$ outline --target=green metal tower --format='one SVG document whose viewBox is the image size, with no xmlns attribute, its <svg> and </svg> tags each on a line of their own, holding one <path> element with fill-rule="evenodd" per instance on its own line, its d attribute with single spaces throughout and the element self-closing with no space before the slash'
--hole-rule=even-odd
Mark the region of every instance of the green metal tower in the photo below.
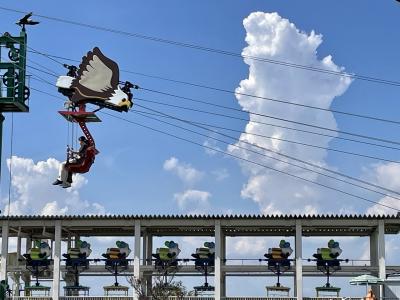
<svg viewBox="0 0 400 300">
<path fill-rule="evenodd" d="M 5 118 L 2 113 L 13 112 L 29 112 L 28 100 L 30 95 L 30 91 L 26 84 L 26 61 L 27 35 L 25 30 L 25 26 L 23 26 L 20 33 L 20 36 L 13 37 L 7 32 L 0 36 L 0 175 L 1 173 L 2 136 L 3 128 L 3 122 Z M 5 57 L 7 61 L 2 61 Z"/>
</svg>

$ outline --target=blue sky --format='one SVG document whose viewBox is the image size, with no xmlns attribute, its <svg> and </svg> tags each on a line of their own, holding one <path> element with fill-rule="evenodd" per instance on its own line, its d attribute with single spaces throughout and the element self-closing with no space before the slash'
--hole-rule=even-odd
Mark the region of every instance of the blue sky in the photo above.
<svg viewBox="0 0 400 300">
<path fill-rule="evenodd" d="M 13 161 L 14 176 L 11 192 L 12 212 L 25 214 L 44 213 L 111 213 L 115 214 L 248 213 L 365 213 L 396 212 L 244 163 L 222 154 L 208 153 L 204 149 L 101 114 L 102 123 L 90 126 L 100 152 L 90 173 L 77 177 L 75 186 L 69 192 L 52 186 L 58 162 L 64 160 L 67 140 L 67 124 L 57 111 L 62 109 L 62 100 L 32 90 L 30 101 L 30 114 L 14 114 Z M 341 68 L 350 73 L 399 81 L 399 60 L 400 46 L 397 39 L 400 8 L 396 1 L 301 1 L 125 1 L 117 4 L 107 1 L 56 2 L 52 1 L 29 2 L 19 1 L 0 1 L 1 6 L 145 35 L 239 53 L 246 51 L 257 56 L 336 70 Z M 67 24 L 36 17 L 42 23 L 28 29 L 29 46 L 38 51 L 77 60 L 96 45 L 109 57 L 116 61 L 122 69 L 225 89 L 276 98 L 343 111 L 397 120 L 399 87 L 358 80 L 345 80 L 335 76 L 263 63 L 175 46 Z M 223 105 L 338 129 L 398 141 L 398 125 L 264 102 L 244 97 L 238 99 L 233 95 L 121 72 L 120 80 L 128 80 L 144 87 Z M 303 147 L 291 147 L 284 143 L 274 144 L 270 141 L 228 132 L 237 139 L 241 138 L 256 146 L 268 147 L 331 169 L 399 191 L 399 165 Z M 398 151 L 269 128 L 251 126 L 246 122 L 160 106 L 138 100 L 139 104 L 187 119 L 219 125 L 237 130 L 286 138 L 398 161 Z M 172 128 L 128 112 L 121 117 L 182 136 L 202 144 L 212 145 L 224 151 L 262 163 L 399 209 L 398 201 L 338 183 L 259 156 Z M 5 162 L 10 156 L 11 115 L 7 114 L 4 126 L 2 166 L 2 209 L 8 204 L 8 170 Z M 249 121 L 250 116 L 137 90 L 136 97 L 239 116 Z M 14 23 L 21 15 L 1 10 L 0 29 L 17 35 L 19 30 Z M 66 69 L 44 57 L 29 53 L 28 58 L 47 67 L 62 76 Z M 53 86 L 31 79 L 31 87 L 62 97 Z M 55 83 L 56 78 L 34 70 L 29 71 Z"/>
</svg>

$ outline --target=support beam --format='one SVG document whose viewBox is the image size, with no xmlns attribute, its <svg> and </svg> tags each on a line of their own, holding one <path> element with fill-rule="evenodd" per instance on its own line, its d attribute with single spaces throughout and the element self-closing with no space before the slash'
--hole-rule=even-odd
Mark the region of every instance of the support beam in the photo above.
<svg viewBox="0 0 400 300">
<path fill-rule="evenodd" d="M 376 229 L 376 230 L 372 232 L 369 238 L 370 244 L 370 264 L 372 267 L 376 267 L 376 270 L 378 270 L 379 261 L 378 258 L 378 229 Z M 379 275 L 379 271 L 374 271 L 376 272 L 372 272 L 372 275 L 378 277 Z"/>
<path fill-rule="evenodd" d="M 383 280 L 386 280 L 386 273 L 385 252 L 385 225 L 384 220 L 379 220 L 378 223 L 378 253 L 379 273 L 379 278 Z M 384 297 L 384 285 L 380 285 L 380 297 Z"/>
<path fill-rule="evenodd" d="M 9 228 L 9 224 L 7 220 L 4 220 L 2 224 L 2 241 L 1 254 L 1 258 L 0 265 L 1 263 L 0 272 L 0 280 L 6 280 L 7 282 L 7 260 L 8 256 Z"/>
<path fill-rule="evenodd" d="M 302 225 L 300 220 L 296 220 L 295 241 L 295 262 L 296 266 L 295 277 L 295 289 L 296 296 L 298 300 L 302 300 L 303 298 L 303 280 L 302 259 Z"/>
<path fill-rule="evenodd" d="M 140 277 L 140 268 L 141 262 L 140 264 L 141 240 L 141 229 L 140 220 L 135 220 L 134 227 L 135 236 L 134 253 L 134 275 L 135 279 L 139 279 Z"/>
<path fill-rule="evenodd" d="M 143 238 L 143 258 L 146 259 L 143 263 L 145 265 L 152 265 L 152 260 L 153 237 L 151 233 L 146 233 Z M 146 275 L 144 279 L 145 281 L 146 296 L 151 296 L 152 286 L 152 276 L 151 276 Z"/>
<path fill-rule="evenodd" d="M 215 300 L 220 300 L 223 295 L 223 289 L 221 284 L 223 275 L 222 272 L 222 257 L 223 253 L 222 236 L 221 221 L 216 219 L 215 224 L 215 275 L 214 279 L 215 289 Z"/>
<path fill-rule="evenodd" d="M 133 273 L 134 280 L 137 280 L 142 279 L 140 275 L 140 267 L 141 263 L 140 259 L 141 253 L 140 254 L 141 248 L 141 227 L 140 220 L 135 220 L 134 223 L 134 260 L 133 264 L 134 268 Z M 138 296 L 135 292 L 134 295 L 134 299 L 139 299 L 139 294 Z M 143 238 L 143 242 L 145 245 L 145 238 Z M 144 255 L 145 257 L 145 252 Z"/>
<path fill-rule="evenodd" d="M 54 232 L 55 232 L 54 236 L 55 236 L 54 246 L 53 267 L 53 274 L 52 295 L 52 299 L 54 300 L 58 300 L 60 295 L 60 272 L 61 250 L 61 220 L 56 220 L 55 223 L 55 228 Z"/>
<path fill-rule="evenodd" d="M 17 256 L 16 263 L 18 266 L 19 262 L 18 261 L 21 257 L 21 236 L 18 236 L 17 239 Z"/>
</svg>

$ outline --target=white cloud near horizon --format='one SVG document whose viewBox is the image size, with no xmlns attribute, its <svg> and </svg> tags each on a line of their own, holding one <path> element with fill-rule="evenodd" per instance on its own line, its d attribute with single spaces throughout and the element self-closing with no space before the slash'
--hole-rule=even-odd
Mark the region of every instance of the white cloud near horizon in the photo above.
<svg viewBox="0 0 400 300">
<path fill-rule="evenodd" d="M 244 58 L 245 63 L 249 66 L 249 77 L 241 81 L 236 91 L 240 93 L 279 99 L 326 108 L 330 107 L 334 98 L 344 93 L 352 81 L 348 78 L 334 76 L 271 64 Z M 343 69 L 335 64 L 330 56 L 319 59 L 316 51 L 322 42 L 322 37 L 313 31 L 309 34 L 301 31 L 292 23 L 275 13 L 254 12 L 242 21 L 246 31 L 246 41 L 248 45 L 243 51 L 243 55 L 296 63 L 334 71 L 343 71 Z M 274 214 L 294 212 L 299 213 L 318 213 L 322 206 L 323 190 L 313 185 L 261 167 L 240 161 L 241 170 L 248 176 L 247 183 L 242 187 L 241 196 L 250 199 L 258 204 L 261 212 L 265 214 Z M 239 104 L 243 109 L 257 113 L 337 129 L 337 125 L 332 113 L 273 102 L 241 95 L 236 95 Z M 245 141 L 253 145 L 281 152 L 321 166 L 326 166 L 327 151 L 323 149 L 308 148 L 295 144 L 281 142 L 243 133 L 236 144 L 242 147 L 249 147 L 240 141 Z M 320 145 L 325 148 L 332 138 L 312 135 L 281 128 L 268 126 L 249 122 L 245 128 L 245 132 L 276 137 Z M 266 165 L 276 169 L 315 181 L 319 180 L 318 175 L 270 159 L 230 145 L 228 151 L 240 157 Z M 282 121 L 267 119 L 258 115 L 249 115 L 250 121 L 261 121 L 290 127 L 303 128 L 299 125 L 288 124 Z M 255 149 L 265 155 L 274 156 L 268 151 Z"/>
<path fill-rule="evenodd" d="M 209 198 L 211 197 L 211 193 L 205 191 L 190 189 L 180 193 L 175 193 L 174 198 L 177 203 L 180 210 L 188 213 L 189 214 L 205 214 L 209 212 L 210 207 Z"/>
<path fill-rule="evenodd" d="M 400 191 L 400 165 L 395 163 L 385 163 L 383 164 L 377 164 L 373 165 L 369 168 L 365 168 L 366 177 L 378 185 L 383 186 L 389 189 L 396 191 Z M 394 210 L 395 209 L 400 210 L 400 200 L 386 196 L 377 201 L 378 204 L 373 205 L 366 210 L 366 214 L 375 215 L 392 215 L 396 213 Z M 394 208 L 392 210 L 390 207 Z"/>
<path fill-rule="evenodd" d="M 171 157 L 164 162 L 163 166 L 164 170 L 169 171 L 177 175 L 184 183 L 188 185 L 192 185 L 197 182 L 203 178 L 204 174 L 203 172 L 199 171 L 187 163 L 181 162 L 175 157 Z"/>
<path fill-rule="evenodd" d="M 87 214 L 105 214 L 105 209 L 101 204 L 81 199 L 80 190 L 88 181 L 80 174 L 74 175 L 72 187 L 68 189 L 64 189 L 59 186 L 53 186 L 52 182 L 56 179 L 60 162 L 54 158 L 50 158 L 45 161 L 39 161 L 35 163 L 32 159 L 13 156 L 12 160 L 7 159 L 7 165 L 10 170 L 10 163 L 12 163 L 12 171 L 10 211 L 10 215 L 44 215 Z M 3 197 L 2 202 L 5 207 L 3 214 L 7 214 L 8 210 L 8 197 Z"/>
</svg>

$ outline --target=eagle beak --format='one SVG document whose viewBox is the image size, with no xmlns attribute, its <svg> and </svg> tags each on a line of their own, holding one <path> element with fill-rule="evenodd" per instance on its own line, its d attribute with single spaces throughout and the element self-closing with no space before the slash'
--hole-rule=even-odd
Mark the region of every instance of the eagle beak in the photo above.
<svg viewBox="0 0 400 300">
<path fill-rule="evenodd" d="M 119 107 L 126 107 L 128 111 L 132 106 L 134 104 L 130 101 L 124 98 L 124 99 L 121 100 L 118 104 Z"/>
</svg>

